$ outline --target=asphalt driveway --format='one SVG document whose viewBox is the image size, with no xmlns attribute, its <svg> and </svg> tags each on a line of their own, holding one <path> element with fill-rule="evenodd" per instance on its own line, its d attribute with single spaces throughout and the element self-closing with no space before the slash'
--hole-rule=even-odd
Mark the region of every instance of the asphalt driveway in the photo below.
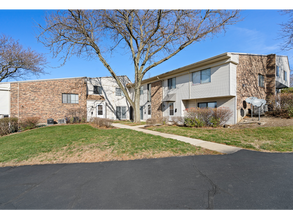
<svg viewBox="0 0 293 220">
<path fill-rule="evenodd" d="M 211 155 L 128 161 L 121 161 L 81 164 L 67 164 L 45 165 L 0 168 L 0 209 L 293 209 L 293 153 L 265 153 L 242 150 L 233 154 L 225 155 Z"/>
</svg>

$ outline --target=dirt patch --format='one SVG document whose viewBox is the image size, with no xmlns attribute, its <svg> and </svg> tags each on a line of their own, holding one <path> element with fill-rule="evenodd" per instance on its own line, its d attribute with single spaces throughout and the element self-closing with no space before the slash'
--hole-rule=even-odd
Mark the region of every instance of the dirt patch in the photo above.
<svg viewBox="0 0 293 220">
<path fill-rule="evenodd" d="M 288 119 L 284 118 L 279 118 L 268 116 L 262 116 L 261 118 L 260 116 L 260 121 L 258 121 L 258 117 L 250 118 L 252 117 L 246 117 L 239 123 L 233 126 L 230 127 L 232 128 L 247 128 L 266 127 L 278 127 L 289 126 L 293 126 L 293 118 Z"/>
<path fill-rule="evenodd" d="M 198 147 L 196 154 L 192 153 L 181 154 L 177 153 L 169 152 L 162 152 L 158 153 L 150 151 L 146 151 L 136 155 L 123 154 L 119 155 L 113 151 L 113 148 L 109 148 L 104 150 L 97 148 L 92 148 L 92 146 L 88 146 L 82 147 L 77 148 L 73 151 L 67 148 L 57 152 L 44 153 L 37 156 L 24 161 L 16 162 L 18 161 L 11 161 L 3 163 L 0 163 L 0 167 L 13 166 L 33 165 L 42 164 L 51 164 L 74 163 L 90 163 L 95 162 L 114 161 L 135 160 L 140 159 L 161 158 L 177 156 L 203 155 L 216 155 L 221 153 L 216 152 L 205 149 Z"/>
</svg>

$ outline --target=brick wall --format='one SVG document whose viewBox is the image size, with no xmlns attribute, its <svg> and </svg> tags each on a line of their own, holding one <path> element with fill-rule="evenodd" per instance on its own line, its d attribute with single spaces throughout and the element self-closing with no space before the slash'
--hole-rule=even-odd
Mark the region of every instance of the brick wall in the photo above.
<svg viewBox="0 0 293 220">
<path fill-rule="evenodd" d="M 242 102 L 247 98 L 252 96 L 257 98 L 262 99 L 268 100 L 269 96 L 275 93 L 275 65 L 276 59 L 275 54 L 266 56 L 248 55 L 239 55 L 239 63 L 237 66 L 237 108 L 238 110 L 244 107 Z M 258 85 L 258 74 L 264 75 L 264 88 Z"/>
<path fill-rule="evenodd" d="M 163 117 L 162 108 L 163 90 L 162 85 L 162 81 L 158 81 L 151 84 L 151 117 L 154 118 L 159 118 Z"/>
<path fill-rule="evenodd" d="M 46 123 L 48 118 L 52 118 L 56 121 L 67 116 L 71 110 L 86 110 L 86 84 L 83 78 L 74 78 L 76 79 L 48 80 L 44 80 L 29 82 L 11 83 L 11 117 L 18 117 L 22 119 L 26 117 L 40 117 L 40 123 Z M 78 94 L 79 98 L 79 103 L 77 104 L 62 103 L 62 93 Z"/>
</svg>

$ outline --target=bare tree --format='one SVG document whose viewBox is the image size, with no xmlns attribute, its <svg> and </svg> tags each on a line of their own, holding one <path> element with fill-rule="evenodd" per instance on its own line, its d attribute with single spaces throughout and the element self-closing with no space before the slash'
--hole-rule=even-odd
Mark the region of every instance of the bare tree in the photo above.
<svg viewBox="0 0 293 220">
<path fill-rule="evenodd" d="M 280 24 L 282 28 L 281 27 L 280 35 L 283 40 L 283 42 L 281 46 L 283 50 L 291 50 L 293 47 L 293 10 L 282 10 L 281 13 L 283 15 L 287 15 L 289 16 L 289 20 L 285 23 Z"/>
<path fill-rule="evenodd" d="M 12 78 L 16 79 L 21 78 L 27 78 L 30 74 L 35 75 L 39 75 L 45 73 L 43 68 L 46 63 L 46 59 L 43 55 L 29 49 L 23 49 L 22 45 L 21 45 L 10 37 L 4 35 L 0 35 L 0 82 L 5 79 Z"/>
<path fill-rule="evenodd" d="M 73 55 L 90 57 L 97 55 L 99 59 L 113 76 L 124 93 L 128 101 L 134 110 L 134 122 L 140 121 L 139 109 L 139 105 L 141 81 L 149 70 L 169 59 L 185 48 L 193 43 L 198 42 L 210 36 L 212 36 L 224 30 L 227 25 L 233 24 L 239 20 L 239 11 L 213 10 L 69 10 L 52 12 L 45 17 L 45 26 L 39 25 L 41 32 L 37 39 L 53 51 L 53 57 L 57 57 L 60 55 L 64 62 Z M 123 46 L 125 50 L 129 51 L 134 67 L 135 74 L 134 91 L 134 99 L 132 100 L 119 80 L 114 71 L 104 57 L 105 54 L 116 49 L 118 45 Z"/>
</svg>

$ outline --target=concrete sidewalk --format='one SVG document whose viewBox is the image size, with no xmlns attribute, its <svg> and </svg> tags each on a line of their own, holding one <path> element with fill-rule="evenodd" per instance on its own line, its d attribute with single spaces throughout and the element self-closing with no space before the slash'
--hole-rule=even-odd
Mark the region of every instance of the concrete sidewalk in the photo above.
<svg viewBox="0 0 293 220">
<path fill-rule="evenodd" d="M 186 137 L 172 134 L 168 134 L 155 131 L 148 130 L 143 128 L 144 126 L 145 125 L 134 126 L 130 126 L 122 124 L 116 123 L 111 124 L 115 127 L 129 129 L 150 134 L 164 137 L 173 139 L 192 144 L 192 145 L 199 146 L 203 148 L 219 152 L 221 153 L 230 154 L 234 153 L 242 149 L 237 147 L 229 146 L 224 144 L 220 144 L 212 142 L 204 141 L 203 140 Z"/>
</svg>

